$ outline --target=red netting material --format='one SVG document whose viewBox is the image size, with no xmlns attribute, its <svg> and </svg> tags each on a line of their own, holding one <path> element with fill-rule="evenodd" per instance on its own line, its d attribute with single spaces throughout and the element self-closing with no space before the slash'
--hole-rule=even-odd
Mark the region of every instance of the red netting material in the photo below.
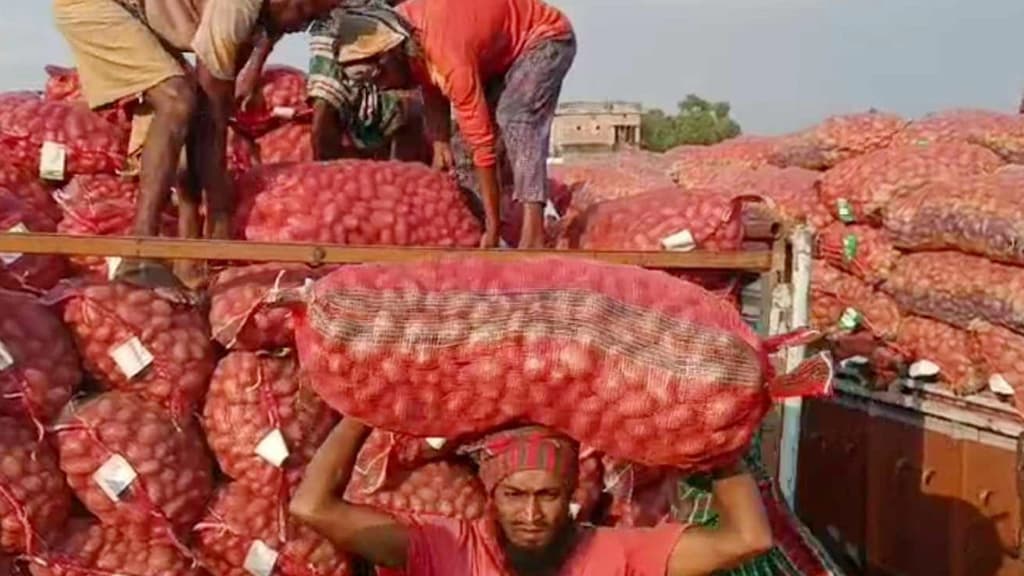
<svg viewBox="0 0 1024 576">
<path fill-rule="evenodd" d="M 393 481 L 395 477 L 430 462 L 436 461 L 454 452 L 455 446 L 447 442 L 438 449 L 433 448 L 424 438 L 394 433 L 379 429 L 375 429 L 366 440 L 358 456 L 356 466 L 361 478 L 361 491 L 369 493 L 384 488 L 393 487 Z"/>
<path fill-rule="evenodd" d="M 1024 265 L 1024 205 L 1020 202 L 1024 187 L 1024 166 L 1006 166 L 991 174 L 963 177 L 932 183 L 902 195 L 891 202 L 885 212 L 885 226 L 897 246 L 910 250 L 955 250 L 985 256 L 990 259 Z"/>
<path fill-rule="evenodd" d="M 772 163 L 784 167 L 789 166 L 817 170 L 827 170 L 846 160 L 889 146 L 895 136 L 907 126 L 907 121 L 897 115 L 877 112 L 868 112 L 831 117 L 812 127 L 780 139 L 777 150 L 772 158 Z"/>
<path fill-rule="evenodd" d="M 9 158 L 9 154 L 0 147 L 0 188 L 5 188 L 24 203 L 27 208 L 33 212 L 42 214 L 55 222 L 61 219 L 62 213 L 51 195 L 49 188 L 38 179 L 38 174 L 17 165 Z"/>
<path fill-rule="evenodd" d="M 442 461 L 423 464 L 417 468 L 395 475 L 390 486 L 375 491 L 365 482 L 369 479 L 359 472 L 354 474 L 346 491 L 346 500 L 371 506 L 401 515 L 431 515 L 463 520 L 475 520 L 483 517 L 487 506 L 487 495 L 474 470 L 469 465 Z"/>
<path fill-rule="evenodd" d="M 312 129 L 310 125 L 293 123 L 283 125 L 268 132 L 257 140 L 260 161 L 266 165 L 297 162 L 311 162 L 315 159 L 312 144 Z"/>
<path fill-rule="evenodd" d="M 915 145 L 938 142 L 964 142 L 987 147 L 1009 162 L 1018 163 L 1024 162 L 1024 118 L 1016 114 L 1008 114 L 988 110 L 968 109 L 954 109 L 930 114 L 919 120 L 913 122 L 894 139 L 895 145 Z"/>
<path fill-rule="evenodd" d="M 876 151 L 847 161 L 826 172 L 822 182 L 821 197 L 827 207 L 845 221 L 878 221 L 881 213 L 892 200 L 931 181 L 993 172 L 1003 164 L 997 155 L 982 147 L 958 143 L 937 143 L 939 144 L 892 147 Z"/>
<path fill-rule="evenodd" d="M 885 231 L 861 225 L 845 225 L 841 223 L 835 223 L 820 232 L 817 239 L 817 253 L 829 264 L 874 285 L 887 278 L 900 255 L 894 248 Z"/>
<path fill-rule="evenodd" d="M 0 553 L 33 555 L 40 551 L 46 540 L 59 530 L 67 518 L 71 505 L 71 496 L 57 463 L 57 458 L 48 442 L 39 440 L 35 429 L 22 421 L 12 418 L 0 417 L 0 514 Z"/>
<path fill-rule="evenodd" d="M 33 576 L 202 576 L 206 574 L 195 564 L 194 559 L 171 543 L 152 539 L 140 539 L 126 535 L 116 526 L 105 526 L 86 519 L 74 519 L 68 526 L 64 535 L 51 552 L 35 559 L 29 568 Z"/>
<path fill-rule="evenodd" d="M 850 332 L 862 329 L 867 330 L 879 338 L 888 340 L 894 338 L 898 330 L 901 316 L 899 308 L 893 299 L 856 278 L 819 261 L 815 263 L 812 271 L 811 294 L 811 325 L 814 329 L 831 334 Z"/>
<path fill-rule="evenodd" d="M 476 247 L 482 230 L 467 206 L 460 191 L 451 178 L 424 165 L 411 163 L 344 160 L 327 163 L 283 165 L 254 170 L 239 182 L 240 209 L 236 228 L 246 239 L 269 241 L 304 241 L 354 245 L 447 246 Z"/>
<path fill-rule="evenodd" d="M 710 146 L 689 146 L 667 152 L 665 156 L 673 160 L 669 173 L 673 181 L 685 188 L 702 188 L 707 186 L 719 170 L 726 168 L 743 168 L 752 169 L 767 166 L 777 150 L 779 139 L 774 137 L 745 135 Z"/>
<path fill-rule="evenodd" d="M 200 517 L 212 489 L 212 467 L 198 428 L 193 422 L 176 423 L 158 406 L 127 393 L 108 392 L 86 402 L 70 411 L 56 429 L 61 468 L 67 476 L 68 483 L 81 502 L 106 525 L 118 526 L 128 537 L 145 539 L 158 538 L 178 543 L 177 537 L 184 535 Z M 122 457 L 138 475 L 115 500 L 101 489 L 95 474 L 116 455 Z"/>
<path fill-rule="evenodd" d="M 954 252 L 908 254 L 901 258 L 883 288 L 898 302 L 901 308 L 914 314 L 934 318 L 961 328 L 970 328 L 974 321 L 982 320 L 1024 333 L 1024 269 L 995 263 L 983 258 Z"/>
<path fill-rule="evenodd" d="M 220 361 L 212 379 L 203 412 L 203 425 L 208 443 L 223 471 L 232 478 L 244 482 L 254 490 L 276 490 L 281 478 L 281 469 L 300 469 L 309 461 L 336 421 L 336 417 L 308 386 L 294 357 L 265 355 L 247 352 L 233 352 Z M 257 448 L 266 437 L 276 431 L 280 433 L 287 449 L 287 456 L 280 468 L 257 454 Z"/>
<path fill-rule="evenodd" d="M 769 376 L 763 346 L 735 309 L 699 288 L 660 273 L 580 261 L 543 259 L 529 262 L 503 263 L 482 260 L 346 267 L 321 280 L 308 297 L 308 308 L 296 332 L 300 359 L 316 390 L 332 407 L 375 426 L 423 437 L 480 433 L 517 419 L 532 421 L 558 429 L 606 453 L 648 464 L 700 469 L 735 458 L 749 440 L 769 402 L 764 382 Z"/>
<path fill-rule="evenodd" d="M 608 521 L 611 525 L 623 527 L 652 527 L 664 523 L 672 521 L 675 516 L 675 510 L 679 503 L 679 486 L 682 475 L 675 471 L 665 475 L 652 484 L 635 488 L 628 497 L 614 497 L 608 513 Z"/>
<path fill-rule="evenodd" d="M 254 136 L 259 136 L 276 127 L 294 121 L 308 121 L 313 111 L 307 102 L 306 77 L 304 72 L 288 66 L 271 65 L 264 68 L 258 88 L 260 97 L 260 102 L 248 102 L 247 110 L 235 112 L 234 124 L 237 129 Z"/>
<path fill-rule="evenodd" d="M 0 288 L 40 293 L 54 286 L 67 272 L 67 262 L 63 257 L 52 255 L 18 254 L 0 254 Z M 44 212 L 39 211 L 5 188 L 0 187 L 0 233 L 9 232 L 18 232 L 51 233 L 56 231 L 56 223 Z"/>
<path fill-rule="evenodd" d="M 249 550 L 258 542 L 279 553 L 272 573 L 276 576 L 348 576 L 351 572 L 349 560 L 346 555 L 311 529 L 291 520 L 287 512 L 288 494 L 263 495 L 252 491 L 243 484 L 235 482 L 219 488 L 205 517 L 195 528 L 196 536 L 195 550 L 203 566 L 216 576 L 252 576 L 244 567 Z"/>
<path fill-rule="evenodd" d="M 0 365 L 0 414 L 31 419 L 39 426 L 49 423 L 58 415 L 80 384 L 82 377 L 78 357 L 69 333 L 56 314 L 27 294 L 0 290 L 0 308 L 3 312 L 0 322 L 0 346 L 3 352 L 0 356 L 11 360 Z"/>
<path fill-rule="evenodd" d="M 325 269 L 315 269 L 299 264 L 275 264 L 271 263 L 229 268 L 215 275 L 207 290 L 210 301 L 209 317 L 213 338 L 228 349 L 245 350 L 267 350 L 289 347 L 294 344 L 294 319 L 291 309 L 266 306 L 267 301 L 278 291 L 301 287 L 305 281 L 319 278 L 326 273 Z"/>
<path fill-rule="evenodd" d="M 214 351 L 205 317 L 193 306 L 171 302 L 152 290 L 121 283 L 103 283 L 74 288 L 68 293 L 64 306 L 64 319 L 74 336 L 86 370 L 105 388 L 135 392 L 168 408 L 175 419 L 186 420 L 202 399 L 215 365 Z M 147 364 L 140 362 L 122 366 L 116 360 L 118 350 L 133 349 L 132 342 L 144 349 L 153 359 Z"/>
<path fill-rule="evenodd" d="M 983 322 L 977 322 L 972 327 L 972 332 L 977 343 L 974 353 L 975 360 L 983 371 L 990 377 L 1006 384 L 1014 391 L 1013 399 L 1017 410 L 1024 416 L 1024 336 L 1002 327 Z"/>
<path fill-rule="evenodd" d="M 975 345 L 972 335 L 968 332 L 938 321 L 912 316 L 903 319 L 894 345 L 911 361 L 927 361 L 936 365 L 940 370 L 939 379 L 959 394 L 967 395 L 979 392 L 987 386 L 987 382 L 982 371 L 977 368 L 973 357 Z"/>
</svg>

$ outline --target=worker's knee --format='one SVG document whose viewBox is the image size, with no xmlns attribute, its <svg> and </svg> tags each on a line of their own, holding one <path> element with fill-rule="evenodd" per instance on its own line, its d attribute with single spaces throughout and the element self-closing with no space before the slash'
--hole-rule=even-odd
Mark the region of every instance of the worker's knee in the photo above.
<svg viewBox="0 0 1024 576">
<path fill-rule="evenodd" d="M 194 82 L 183 76 L 176 76 L 162 82 L 148 91 L 146 95 L 147 101 L 152 107 L 156 115 L 163 116 L 177 124 L 187 125 L 194 113 L 197 105 L 197 96 Z"/>
</svg>

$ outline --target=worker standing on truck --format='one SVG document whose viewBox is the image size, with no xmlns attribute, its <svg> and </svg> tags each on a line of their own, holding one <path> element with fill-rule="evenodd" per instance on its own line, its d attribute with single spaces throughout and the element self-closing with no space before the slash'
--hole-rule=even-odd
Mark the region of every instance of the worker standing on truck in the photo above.
<svg viewBox="0 0 1024 576">
<path fill-rule="evenodd" d="M 648 529 L 595 528 L 576 524 L 571 518 L 570 504 L 578 473 L 578 448 L 574 442 L 541 427 L 529 427 L 495 433 L 467 451 L 479 464 L 479 476 L 490 498 L 489 515 L 477 522 L 418 517 L 401 521 L 378 509 L 351 504 L 339 498 L 350 479 L 360 449 L 370 430 L 353 419 L 346 419 L 336 427 L 307 468 L 305 477 L 290 505 L 291 513 L 341 548 L 381 566 L 406 572 L 407 576 L 495 576 L 508 573 L 518 576 L 594 576 L 630 574 L 636 576 L 691 576 L 730 568 L 771 548 L 771 530 L 753 477 L 737 468 L 716 475 L 713 490 L 721 515 L 721 525 L 714 530 L 670 524 Z"/>
<path fill-rule="evenodd" d="M 381 17 L 383 26 L 402 24 L 389 22 L 388 18 L 398 18 L 389 8 L 403 0 L 343 0 L 330 14 L 316 21 L 310 28 L 310 44 L 311 56 L 309 68 L 308 95 L 313 104 L 312 142 L 315 159 L 319 161 L 350 157 L 431 162 L 430 151 L 424 132 L 422 99 L 418 90 L 380 90 L 371 82 L 361 82 L 349 77 L 338 58 L 345 21 L 355 15 L 367 18 Z"/>
<path fill-rule="evenodd" d="M 381 15 L 381 8 L 373 15 L 355 15 L 342 21 L 338 59 L 350 77 L 367 79 L 383 89 L 420 85 L 423 94 L 428 134 L 434 140 L 433 163 L 437 169 L 452 169 L 454 161 L 451 146 L 451 111 L 470 150 L 486 215 L 482 247 L 496 247 L 499 241 L 500 187 L 496 171 L 499 133 L 508 154 L 514 176 L 513 198 L 525 205 L 520 247 L 535 248 L 544 246 L 543 211 L 547 196 L 547 161 L 549 134 L 564 79 L 575 57 L 577 43 L 568 17 L 540 0 L 406 0 L 392 11 L 397 17 Z"/>
<path fill-rule="evenodd" d="M 54 0 L 55 21 L 72 50 L 80 75 L 83 93 L 91 108 L 101 108 L 129 98 L 140 98 L 146 108 L 133 119 L 131 152 L 141 149 L 140 190 L 133 231 L 138 236 L 158 236 L 160 217 L 176 181 L 182 150 L 186 147 L 195 186 L 179 195 L 179 236 L 199 237 L 199 204 L 205 191 L 208 215 L 207 236 L 228 239 L 233 206 L 231 184 L 225 164 L 228 119 L 232 115 L 237 91 L 243 95 L 255 91 L 262 65 L 248 66 L 249 74 L 237 77 L 250 58 L 261 64 L 281 34 L 303 30 L 315 18 L 331 10 L 338 0 Z M 124 262 L 115 273 L 116 278 L 134 278 L 158 284 L 175 283 L 175 278 L 158 263 L 140 261 Z M 178 269 L 186 281 L 196 280 L 196 269 L 183 263 Z M 184 53 L 195 53 L 195 68 L 184 59 Z"/>
</svg>

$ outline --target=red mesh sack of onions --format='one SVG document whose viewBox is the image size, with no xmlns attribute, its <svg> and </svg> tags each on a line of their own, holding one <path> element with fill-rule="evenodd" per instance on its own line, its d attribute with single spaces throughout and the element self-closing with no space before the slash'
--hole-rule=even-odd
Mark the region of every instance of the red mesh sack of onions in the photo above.
<svg viewBox="0 0 1024 576">
<path fill-rule="evenodd" d="M 394 479 L 410 471 L 453 454 L 458 447 L 458 443 L 449 443 L 444 437 L 423 438 L 390 432 L 380 429 L 374 429 L 364 444 L 358 456 L 356 466 L 360 476 L 360 490 L 365 493 L 371 493 L 381 489 L 395 488 Z"/>
<path fill-rule="evenodd" d="M 291 311 L 286 308 L 269 307 L 264 304 L 276 291 L 301 287 L 307 279 L 320 278 L 327 271 L 298 264 L 259 264 L 226 269 L 215 276 L 207 290 L 210 301 L 209 321 L 214 339 L 227 348 L 241 350 L 265 350 L 289 347 L 294 344 L 294 319 Z"/>
<path fill-rule="evenodd" d="M 853 275 L 870 284 L 874 285 L 886 279 L 891 272 L 900 254 L 893 246 L 886 231 L 860 225 L 846 225 L 837 222 L 821 231 L 817 239 L 817 254 L 831 265 Z"/>
<path fill-rule="evenodd" d="M 1024 269 L 995 263 L 983 258 L 955 252 L 930 252 L 904 255 L 898 262 L 883 289 L 894 298 L 901 308 L 916 315 L 930 317 L 964 329 L 970 329 L 975 321 L 982 320 L 1024 333 Z"/>
<path fill-rule="evenodd" d="M 988 388 L 997 394 L 1012 398 L 1017 410 L 1024 416 L 1024 336 L 1002 327 L 985 322 L 976 322 L 972 327 L 972 334 L 977 344 L 973 351 L 974 359 L 988 376 Z"/>
<path fill-rule="evenodd" d="M 212 489 L 212 466 L 198 428 L 193 422 L 175 423 L 162 408 L 133 394 L 121 392 L 108 392 L 85 402 L 69 411 L 55 429 L 61 467 L 67 476 L 68 483 L 83 504 L 106 525 L 117 526 L 129 537 L 145 539 L 164 538 L 174 542 L 188 531 L 201 516 Z"/>
<path fill-rule="evenodd" d="M 251 136 L 259 136 L 276 127 L 289 122 L 310 119 L 312 111 L 307 101 L 306 73 L 292 67 L 278 66 L 267 66 L 261 75 L 258 88 L 261 97 L 260 105 L 235 113 L 234 126 L 242 132 Z"/>
<path fill-rule="evenodd" d="M 81 174 L 114 173 L 123 170 L 131 124 L 115 124 L 89 110 L 85 103 L 77 102 L 46 101 L 31 93 L 9 93 L 0 96 L 0 144 L 6 148 L 15 163 L 40 175 L 46 180 L 61 181 L 72 175 Z"/>
<path fill-rule="evenodd" d="M 276 576 L 348 576 L 351 572 L 350 561 L 344 553 L 314 531 L 291 519 L 288 513 L 288 494 L 259 494 L 242 483 L 234 482 L 219 488 L 203 521 L 196 526 L 196 542 L 194 547 L 201 564 L 210 572 L 218 576 L 250 576 L 254 574 L 272 574 Z"/>
<path fill-rule="evenodd" d="M 842 163 L 825 173 L 821 188 L 821 197 L 826 206 L 836 214 L 841 221 L 848 223 L 859 221 L 879 222 L 880 215 L 892 200 L 902 194 L 936 180 L 993 172 L 1003 164 L 998 155 L 982 147 L 958 143 L 939 143 L 937 144 L 891 147 L 860 156 Z"/>
<path fill-rule="evenodd" d="M 57 232 L 74 235 L 127 236 L 132 234 L 139 188 L 139 182 L 111 175 L 88 175 L 74 177 L 66 186 L 53 194 L 65 216 L 57 226 Z M 76 272 L 106 279 L 110 271 L 107 258 L 92 256 L 73 256 L 69 259 Z M 177 237 L 177 219 L 173 207 L 168 206 L 161 218 L 161 231 L 164 236 Z"/>
<path fill-rule="evenodd" d="M 74 336 L 86 370 L 105 388 L 132 391 L 169 409 L 176 420 L 186 419 L 203 397 L 215 365 L 214 351 L 206 319 L 198 309 L 188 304 L 173 302 L 162 297 L 157 291 L 121 283 L 105 283 L 73 288 L 64 295 L 64 319 Z"/>
<path fill-rule="evenodd" d="M 971 333 L 938 321 L 909 315 L 903 319 L 894 344 L 903 355 L 912 362 L 909 368 L 909 376 L 916 378 L 936 378 L 947 385 L 958 394 L 965 395 L 977 393 L 987 386 L 985 375 L 974 360 L 975 341 Z"/>
<path fill-rule="evenodd" d="M 598 159 L 551 166 L 549 170 L 551 177 L 574 190 L 569 206 L 560 213 L 570 216 L 584 211 L 596 203 L 638 195 L 648 191 L 671 186 L 673 181 L 666 174 L 667 166 L 664 159 L 647 153 L 622 153 L 604 157 Z"/>
<path fill-rule="evenodd" d="M 0 288 L 29 291 L 38 293 L 53 287 L 67 274 L 67 262 L 62 256 L 38 254 L 0 253 Z M 56 223 L 46 214 L 36 210 L 5 188 L 0 187 L 0 233 L 51 233 L 56 231 Z"/>
<path fill-rule="evenodd" d="M 673 181 L 684 188 L 705 188 L 718 171 L 725 168 L 744 168 L 753 169 L 767 166 L 775 153 L 779 142 L 779 138 L 749 135 L 745 135 L 708 146 L 693 146 L 681 147 L 676 151 L 667 151 L 666 156 L 674 159 L 669 174 Z"/>
<path fill-rule="evenodd" d="M 0 148 L 0 188 L 4 188 L 20 199 L 29 210 L 44 215 L 54 222 L 59 222 L 62 216 L 61 210 L 52 197 L 49 188 L 40 181 L 37 173 L 16 164 L 9 158 L 9 154 Z"/>
<path fill-rule="evenodd" d="M 338 418 L 308 386 L 294 357 L 243 352 L 233 352 L 220 361 L 212 378 L 203 413 L 203 424 L 207 440 L 223 471 L 232 478 L 244 482 L 255 490 L 279 490 L 283 477 L 282 470 L 301 468 L 310 460 Z"/>
<path fill-rule="evenodd" d="M 585 448 L 580 451 L 577 486 L 574 492 L 570 506 L 570 512 L 577 522 L 590 522 L 596 520 L 595 515 L 601 502 L 604 491 L 604 476 L 605 472 L 601 454 L 593 450 Z"/>
<path fill-rule="evenodd" d="M 29 568 L 32 576 L 201 576 L 205 574 L 196 564 L 194 559 L 188 550 L 168 541 L 159 539 L 141 539 L 127 535 L 116 526 L 106 526 L 87 519 L 72 519 L 62 537 L 48 553 L 34 559 Z"/>
<path fill-rule="evenodd" d="M 78 357 L 70 335 L 57 315 L 32 297 L 26 294 L 0 290 L 0 310 L 4 310 L 0 322 L 0 415 L 27 417 L 39 425 L 49 423 L 58 415 L 80 384 L 82 377 Z"/>
<path fill-rule="evenodd" d="M 761 341 L 731 305 L 692 284 L 653 271 L 567 259 L 540 259 L 522 262 L 471 260 L 346 267 L 330 274 L 298 298 L 303 312 L 296 331 L 300 361 L 318 392 L 334 409 L 378 427 L 420 437 L 455 437 L 482 433 L 519 420 L 553 427 L 604 453 L 645 464 L 704 469 L 738 458 L 775 394 L 823 392 L 831 377 L 829 364 L 816 357 L 794 374 L 775 377 L 766 356 L 788 340 Z"/>
<path fill-rule="evenodd" d="M 427 515 L 440 516 L 462 520 L 477 520 L 485 514 L 487 503 L 487 495 L 474 470 L 466 464 L 439 461 L 424 464 L 417 468 L 395 475 L 390 487 L 374 490 L 366 482 L 366 477 L 357 471 L 353 476 L 346 490 L 346 499 L 354 503 L 367 505 L 399 515 Z"/>
<path fill-rule="evenodd" d="M 260 162 L 267 165 L 298 162 L 312 162 L 314 158 L 311 136 L 312 130 L 309 124 L 290 123 L 274 129 L 266 133 L 257 140 Z"/>
<path fill-rule="evenodd" d="M 48 78 L 44 90 L 43 98 L 48 101 L 75 102 L 86 102 L 81 90 L 80 78 L 76 69 L 49 65 L 45 67 Z M 132 107 L 140 99 L 128 97 L 110 106 L 94 111 L 98 115 L 113 123 L 126 125 L 131 121 Z"/>
<path fill-rule="evenodd" d="M 856 278 L 819 261 L 813 266 L 811 284 L 811 326 L 815 329 L 828 334 L 842 334 L 864 329 L 883 340 L 890 340 L 896 336 L 901 318 L 899 308 L 893 299 Z"/>
<path fill-rule="evenodd" d="M 37 554 L 46 544 L 47 540 L 60 530 L 68 515 L 71 505 L 71 496 L 57 463 L 57 457 L 47 441 L 40 441 L 36 431 L 30 424 L 14 418 L 0 417 L 0 554 Z"/>
<path fill-rule="evenodd" d="M 476 247 L 482 230 L 467 206 L 460 191 L 451 178 L 424 165 L 413 163 L 343 160 L 326 163 L 280 165 L 254 171 L 241 180 L 238 186 L 242 200 L 238 226 L 248 240 L 318 242 L 352 245 L 448 246 Z"/>
<path fill-rule="evenodd" d="M 659 480 L 653 484 L 639 488 L 633 491 L 628 498 L 614 497 L 608 512 L 608 521 L 611 525 L 626 527 L 652 527 L 663 523 L 670 522 L 674 519 L 674 514 L 679 502 L 679 485 L 682 475 L 674 471 L 665 475 Z"/>
<path fill-rule="evenodd" d="M 939 142 L 961 142 L 975 144 L 987 147 L 1004 158 L 1007 162 L 1020 163 L 1024 162 L 1024 118 L 1017 114 L 1008 114 L 989 110 L 969 109 L 955 109 L 933 113 L 913 122 L 895 138 L 894 145 L 918 145 Z"/>
<path fill-rule="evenodd" d="M 833 116 L 815 126 L 780 139 L 778 146 L 771 160 L 773 164 L 784 167 L 792 166 L 813 170 L 827 170 L 848 159 L 887 147 L 909 123 L 898 115 L 877 112 Z"/>
</svg>

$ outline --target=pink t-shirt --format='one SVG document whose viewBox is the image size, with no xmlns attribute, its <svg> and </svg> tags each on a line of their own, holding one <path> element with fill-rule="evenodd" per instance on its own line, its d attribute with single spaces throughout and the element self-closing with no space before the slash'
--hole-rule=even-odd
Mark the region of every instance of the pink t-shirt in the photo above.
<svg viewBox="0 0 1024 576">
<path fill-rule="evenodd" d="M 406 576 L 507 576 L 491 523 L 486 520 L 471 522 L 434 518 L 427 519 L 420 517 L 410 526 L 410 543 Z M 665 576 L 669 558 L 685 526 L 667 524 L 656 528 L 617 529 L 613 528 L 589 528 L 559 576 Z"/>
</svg>

